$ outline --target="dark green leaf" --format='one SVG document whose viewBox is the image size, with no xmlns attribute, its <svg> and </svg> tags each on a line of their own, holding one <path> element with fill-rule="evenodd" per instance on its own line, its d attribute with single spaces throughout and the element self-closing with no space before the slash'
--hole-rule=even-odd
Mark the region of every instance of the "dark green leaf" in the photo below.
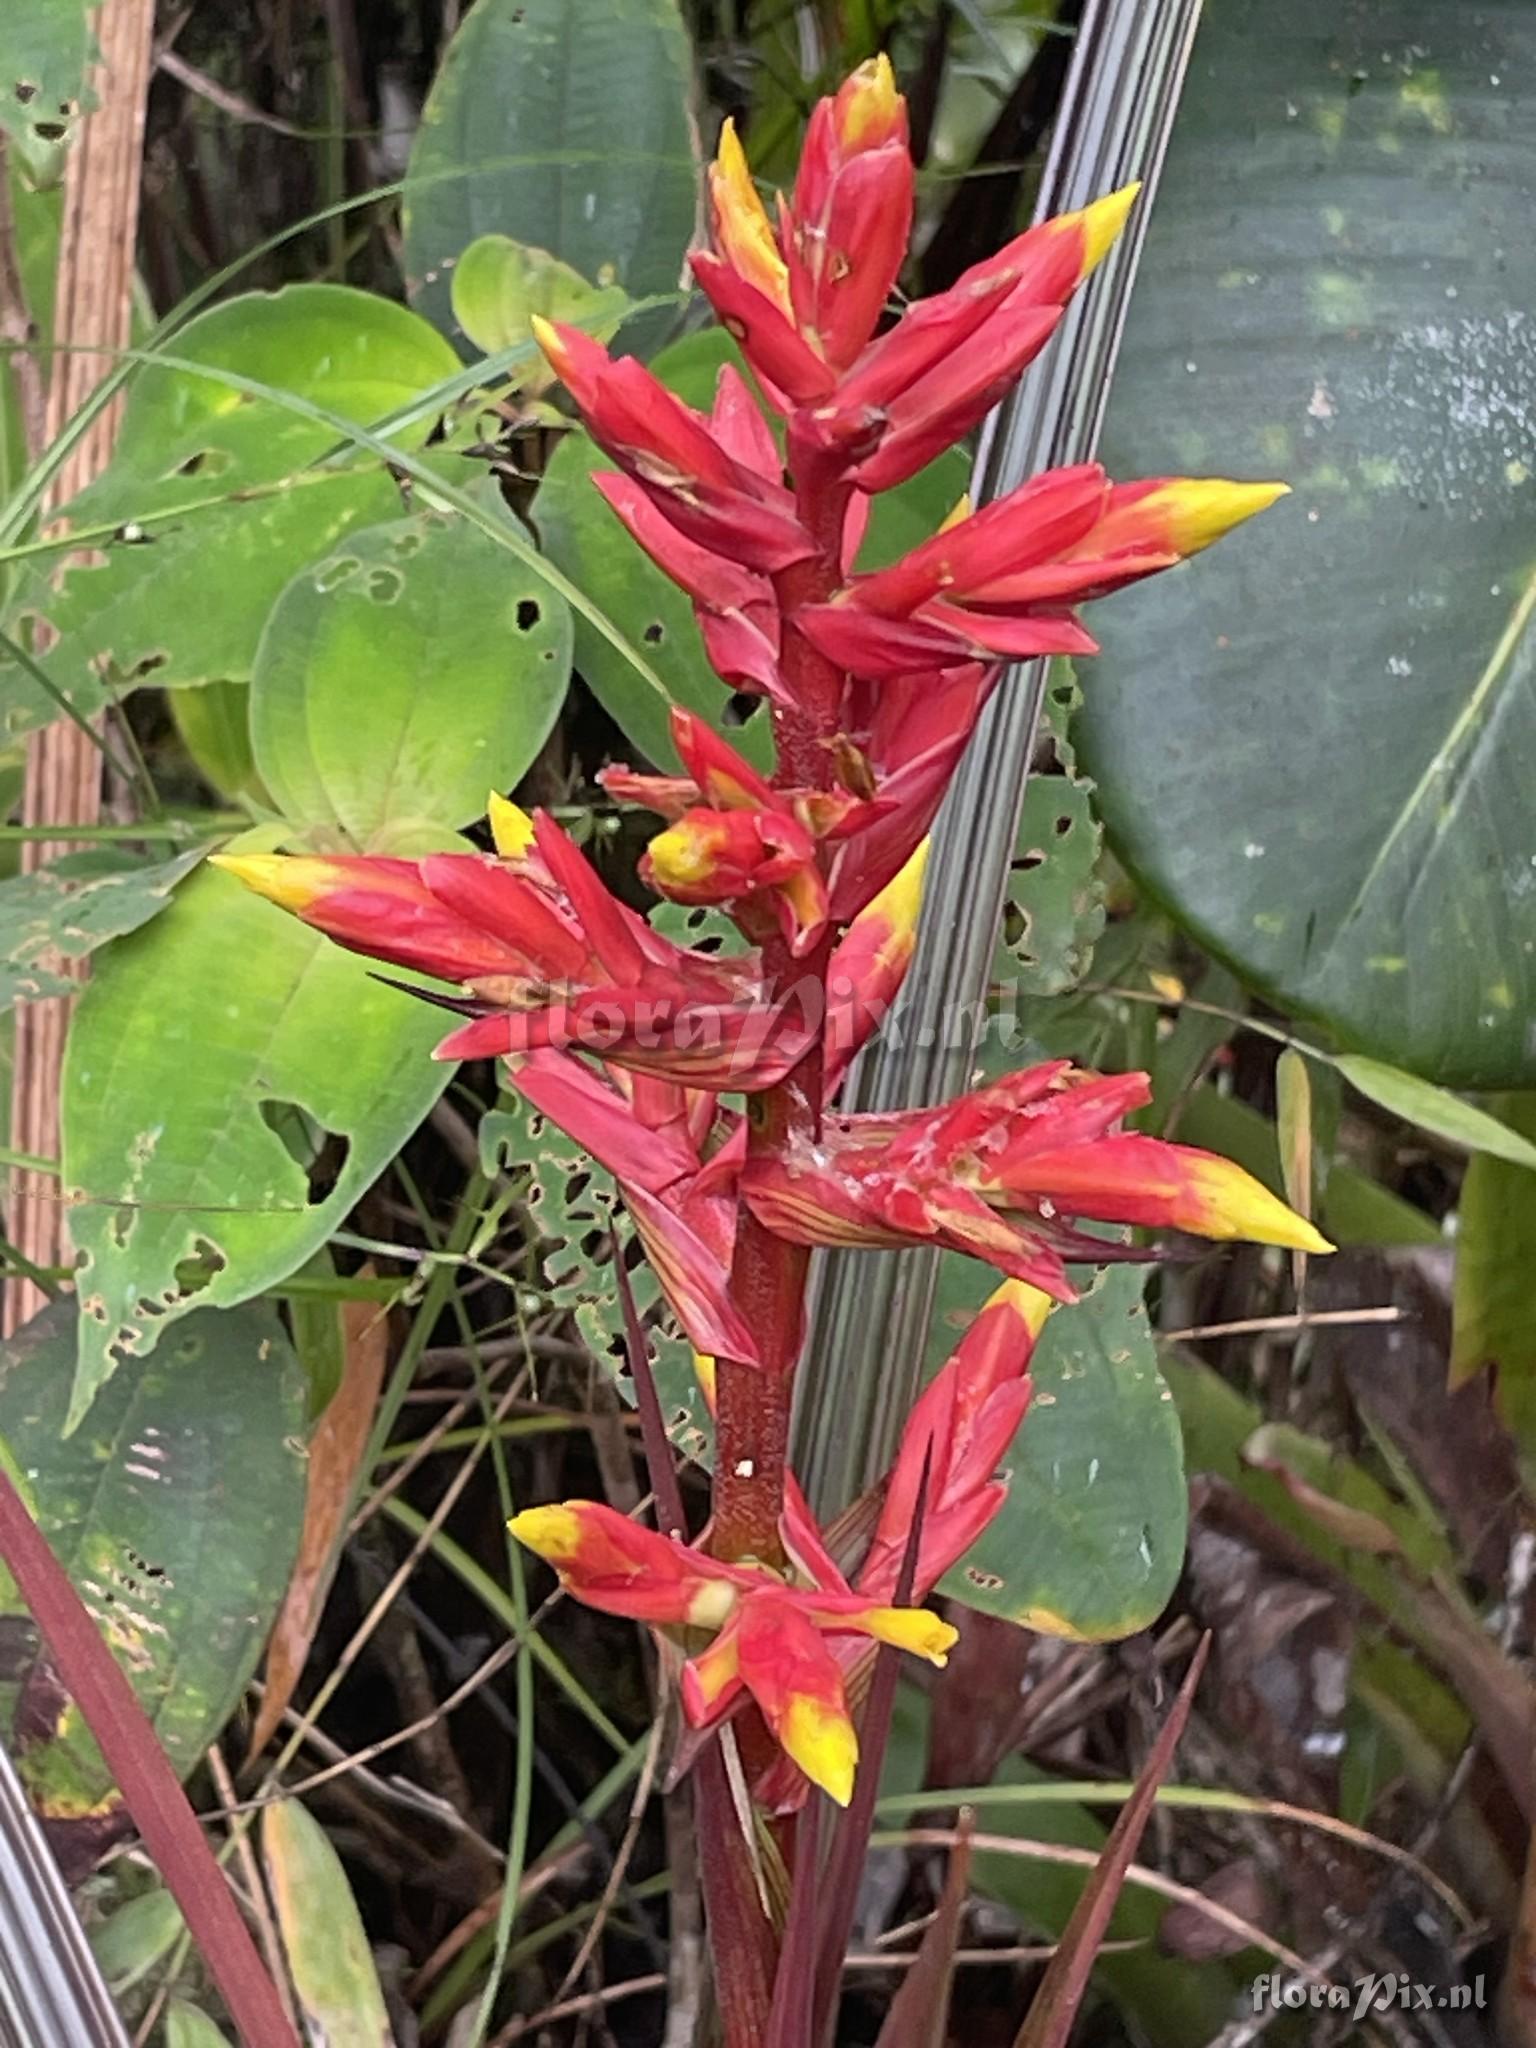
<svg viewBox="0 0 1536 2048">
<path fill-rule="evenodd" d="M 101 955 L 70 1032 L 63 1087 L 64 1184 L 79 1261 L 80 1345 L 72 1423 L 122 1360 L 150 1352 L 172 1322 L 195 1306 L 243 1302 L 296 1270 L 325 1240 L 441 1093 L 453 1069 L 428 1057 L 442 1033 L 440 1014 L 372 978 L 366 965 L 216 871 L 191 878 L 160 919 Z M 281 1135 L 291 1122 L 319 1132 L 312 1181 Z M 280 833 L 250 834 L 239 850 L 267 850 Z"/>
<path fill-rule="evenodd" d="M 1531 220 L 1536 14 L 1519 0 L 1491 0 L 1471 13 L 1453 0 L 1387 0 L 1366 9 L 1326 0 L 1226 0 L 1205 12 L 1138 284 L 1104 443 L 1119 475 L 1188 471 L 1287 478 L 1295 494 L 1210 556 L 1097 609 L 1106 655 L 1087 667 L 1080 741 L 1116 850 L 1183 921 L 1292 1012 L 1325 1016 L 1346 1042 L 1457 1086 L 1529 1086 L 1536 1078 L 1536 876 L 1528 797 L 1536 755 L 1531 537 L 1536 488 L 1536 357 L 1529 326 L 1536 272 Z"/>
<path fill-rule="evenodd" d="M 72 994 L 76 984 L 43 962 L 50 952 L 78 960 L 106 941 L 136 930 L 164 909 L 176 884 L 204 858 L 202 848 L 163 861 L 131 859 L 104 849 L 66 855 L 47 866 L 0 883 L 0 1009 L 20 1000 Z"/>
<path fill-rule="evenodd" d="M 697 209 L 697 137 L 692 111 L 692 55 L 681 18 L 672 0 L 478 0 L 451 44 L 427 102 L 409 165 L 405 206 L 405 262 L 409 295 L 445 333 L 457 331 L 449 296 L 452 265 L 479 236 L 494 231 L 546 249 L 597 286 L 622 285 L 633 298 L 677 289 Z"/>
<path fill-rule="evenodd" d="M 222 681 L 172 693 L 167 702 L 178 733 L 198 772 L 221 797 L 230 802 L 249 802 L 269 810 L 273 807 L 255 765 L 250 732 L 250 691 L 247 683 Z"/>
<path fill-rule="evenodd" d="M 1484 1151 L 1471 1160 L 1463 1180 L 1457 1212 L 1451 1377 L 1453 1386 L 1491 1366 L 1496 1406 L 1528 1469 L 1536 1470 L 1536 1305 L 1530 1277 L 1536 1269 L 1536 1172 Z M 1536 1096 L 1512 1095 L 1495 1099 L 1501 1121 L 1536 1139 Z"/>
<path fill-rule="evenodd" d="M 1377 1061 L 1359 1056 L 1343 1055 L 1334 1062 L 1349 1083 L 1378 1105 L 1463 1149 L 1487 1154 L 1527 1169 L 1536 1169 L 1536 1143 L 1503 1123 L 1498 1118 L 1442 1088 Z"/>
<path fill-rule="evenodd" d="M 1119 1638 L 1149 1625 L 1165 1606 L 1182 1567 L 1187 1512 L 1177 1412 L 1160 1376 L 1143 1303 L 1144 1274 L 1122 1267 L 1104 1273 L 1077 1306 L 1056 1311 L 1046 1325 L 1032 1360 L 1033 1399 L 1012 1449 L 1009 1496 L 1000 1514 L 944 1583 L 945 1591 L 973 1606 L 1052 1634 L 1098 1640 Z M 952 1254 L 944 1259 L 933 1351 L 945 1356 L 996 1277 Z"/>
<path fill-rule="evenodd" d="M 419 827 L 456 828 L 483 814 L 488 790 L 508 791 L 530 767 L 558 712 L 570 673 L 571 623 L 565 602 L 533 576 L 520 570 L 488 536 L 455 514 L 429 511 L 349 535 L 339 552 L 301 571 L 280 597 L 262 634 L 252 680 L 251 729 L 257 767 L 284 817 L 324 843 L 374 847 Z"/>
<path fill-rule="evenodd" d="M 295 1554 L 304 1495 L 303 1392 L 300 1372 L 274 1311 L 259 1304 L 224 1313 L 200 1312 L 168 1335 L 154 1359 L 132 1359 L 100 1395 L 85 1426 L 67 1438 L 63 1433 L 76 1343 L 74 1302 L 58 1302 L 46 1309 L 0 1349 L 0 1431 L 30 1479 L 40 1527 L 118 1655 L 171 1761 L 183 1775 L 196 1765 L 241 1698 L 284 1590 Z M 112 1793 L 110 1778 L 75 1706 L 50 1699 L 37 1673 L 24 1692 L 17 1729 L 22 1772 L 44 1811 L 58 1818 L 85 1814 Z"/>
</svg>

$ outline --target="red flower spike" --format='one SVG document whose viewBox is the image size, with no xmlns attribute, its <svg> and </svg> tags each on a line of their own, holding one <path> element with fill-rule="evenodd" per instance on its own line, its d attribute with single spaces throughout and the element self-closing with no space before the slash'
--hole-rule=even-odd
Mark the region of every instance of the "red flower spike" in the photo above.
<svg viewBox="0 0 1536 2048">
<path fill-rule="evenodd" d="M 1103 595 L 1188 557 L 1285 495 L 1286 486 L 1175 478 L 1110 488 L 1097 464 L 1086 464 L 1037 476 L 1017 491 L 946 528 L 886 570 L 856 579 L 831 604 L 807 607 L 796 622 L 826 657 L 866 675 L 879 676 L 946 666 L 967 656 L 1091 652 L 1094 645 L 1066 608 L 1075 602 Z"/>
<path fill-rule="evenodd" d="M 741 902 L 764 891 L 771 892 L 775 912 L 792 954 L 799 958 L 815 946 L 827 924 L 826 884 L 817 867 L 815 841 L 801 823 L 774 808 L 758 811 L 693 808 L 652 839 L 640 864 L 641 878 L 660 893 L 684 904 L 727 904 Z"/>
<path fill-rule="evenodd" d="M 508 1525 L 517 1539 L 553 1565 L 566 1589 L 591 1607 L 658 1625 L 714 1629 L 715 1641 L 684 1664 L 681 1699 L 694 1726 L 712 1726 L 745 1690 L 757 1704 L 776 1739 L 806 1776 L 844 1806 L 850 1798 L 859 1749 L 831 1637 L 864 1636 L 909 1650 L 942 1667 L 957 1634 L 947 1623 L 919 1609 L 890 1607 L 848 1590 L 840 1579 L 832 1589 L 794 1587 L 762 1566 L 725 1564 L 701 1550 L 654 1533 L 597 1503 L 576 1501 L 522 1511 Z"/>
<path fill-rule="evenodd" d="M 1060 1217 L 1174 1227 L 1208 1237 L 1245 1238 L 1318 1252 L 1332 1249 L 1315 1229 L 1236 1165 L 1209 1154 L 1145 1137 L 1107 1135 L 1111 1124 L 1148 1095 L 1145 1074 L 1106 1079 L 1078 1074 L 1057 1062 L 1013 1076 L 935 1110 L 829 1119 L 818 1142 L 791 1140 L 780 1154 L 750 1159 L 742 1174 L 742 1194 L 762 1225 L 799 1244 L 892 1246 L 921 1241 L 968 1252 L 1063 1302 L 1076 1299 L 1064 1270 L 1068 1259 L 1101 1263 L 1126 1250 L 1078 1231 Z"/>
<path fill-rule="evenodd" d="M 775 572 L 814 553 L 814 543 L 796 518 L 793 496 L 779 481 L 767 479 L 727 452 L 710 421 L 682 402 L 632 357 L 615 358 L 582 331 L 533 317 L 533 329 L 545 355 L 578 404 L 592 437 L 644 491 L 654 505 L 685 537 L 757 571 Z"/>
</svg>

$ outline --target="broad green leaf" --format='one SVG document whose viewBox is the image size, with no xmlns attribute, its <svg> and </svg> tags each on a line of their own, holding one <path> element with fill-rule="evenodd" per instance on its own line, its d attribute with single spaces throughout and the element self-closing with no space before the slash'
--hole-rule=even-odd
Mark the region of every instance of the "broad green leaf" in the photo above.
<svg viewBox="0 0 1536 2048">
<path fill-rule="evenodd" d="M 280 597 L 261 636 L 252 681 L 251 728 L 256 764 L 282 815 L 322 843 L 370 848 L 422 825 L 454 830 L 483 814 L 488 790 L 508 791 L 530 767 L 560 708 L 570 670 L 571 624 L 566 604 L 532 574 L 521 571 L 487 535 L 452 512 L 425 511 L 349 535 L 338 552 L 302 570 Z"/>
<path fill-rule="evenodd" d="M 450 281 L 454 320 L 473 345 L 487 355 L 533 343 L 532 317 L 582 324 L 598 339 L 607 340 L 617 328 L 631 300 L 618 285 L 596 286 L 547 250 L 494 232 L 478 237 L 459 257 Z M 516 379 L 520 389 L 545 388 L 554 374 L 536 353 L 528 370 Z"/>
<path fill-rule="evenodd" d="M 179 736 L 197 770 L 219 796 L 230 802 L 246 802 L 270 811 L 272 804 L 255 765 L 250 732 L 250 689 L 247 683 L 222 681 L 171 693 L 166 702 Z"/>
<path fill-rule="evenodd" d="M 943 1590 L 970 1605 L 1047 1633 L 1094 1640 L 1116 1639 L 1150 1625 L 1166 1605 L 1182 1567 L 1187 1508 L 1177 1414 L 1161 1378 L 1142 1300 L 1145 1275 L 1126 1268 L 1106 1270 L 1078 1304 L 1052 1313 L 1031 1363 L 1032 1402 L 1013 1446 L 1009 1494 L 1001 1513 L 943 1583 Z M 943 1357 L 996 1280 L 987 1270 L 948 1254 L 941 1269 L 938 1321 L 930 1347 Z"/>
<path fill-rule="evenodd" d="M 734 746 L 761 768 L 771 765 L 772 750 L 766 701 L 732 698 L 706 658 L 690 602 L 634 542 L 589 480 L 593 473 L 613 466 L 583 431 L 568 434 L 551 461 L 534 502 L 533 518 L 551 560 L 586 591 L 663 675 L 673 700 L 725 731 Z M 578 617 L 576 624 L 576 665 L 610 715 L 648 761 L 675 766 L 666 704 L 602 638 Z M 871 569 L 889 562 L 934 531 L 965 487 L 966 463 L 956 454 L 935 462 L 904 486 L 876 499 L 858 566 Z M 740 362 L 730 338 L 717 327 L 687 337 L 659 353 L 650 366 L 658 378 L 693 407 L 708 409 L 722 365 Z"/>
<path fill-rule="evenodd" d="M 297 1799 L 285 1799 L 267 1808 L 262 1822 L 262 1850 L 293 1983 L 315 2037 L 331 2048 L 393 2048 L 393 2039 L 377 1974 L 360 1914 L 340 1860 L 327 1835 Z"/>
<path fill-rule="evenodd" d="M 136 930 L 164 909 L 176 885 L 204 858 L 201 848 L 164 860 L 147 861 L 103 848 L 64 855 L 46 867 L 0 882 L 0 1009 L 19 1001 L 75 993 L 76 984 L 44 963 L 50 952 L 74 959 L 85 957 L 106 941 Z"/>
<path fill-rule="evenodd" d="M 167 1954 L 175 1941 L 185 1932 L 185 1923 L 177 1902 L 164 1886 L 159 1884 L 127 1901 L 89 1929 L 89 1941 L 97 1963 L 117 1994 L 136 1983 Z"/>
<path fill-rule="evenodd" d="M 549 1306 L 572 1313 L 579 1333 L 599 1364 L 615 1377 L 626 1398 L 635 1398 L 627 1370 L 624 1316 L 615 1273 L 612 1246 L 615 1233 L 627 1254 L 634 1245 L 634 1232 L 613 1181 L 574 1140 L 521 1100 L 487 1113 L 479 1127 L 484 1170 L 523 1169 L 530 1175 L 525 1207 L 541 1243 L 542 1292 Z M 711 1438 L 709 1415 L 693 1369 L 693 1351 L 667 1308 L 650 1262 L 642 1258 L 627 1267 L 634 1301 L 647 1333 L 661 1407 L 672 1438 L 686 1457 L 707 1463 Z"/>
<path fill-rule="evenodd" d="M 31 185 L 12 156 L 6 162 L 14 236 L 14 257 L 31 320 L 44 346 L 52 340 L 52 312 L 63 194 L 60 188 L 40 190 Z M 0 360 L 0 496 L 7 499 L 30 466 L 14 365 Z M 4 591 L 9 572 L 0 568 L 0 595 Z M 0 97 L 3 93 L 3 65 L 0 61 Z"/>
<path fill-rule="evenodd" d="M 29 1477 L 42 1529 L 120 1658 L 168 1756 L 183 1775 L 195 1767 L 240 1700 L 286 1586 L 296 1550 L 304 1493 L 302 1377 L 274 1310 L 258 1303 L 222 1313 L 202 1311 L 168 1333 L 154 1359 L 132 1359 L 99 1396 L 83 1429 L 63 1435 L 76 1342 L 74 1302 L 53 1303 L 0 1348 L 0 1430 Z M 59 1819 L 86 1816 L 117 1795 L 78 1708 L 58 1697 L 41 1665 L 23 1688 L 16 1715 L 20 1768 L 43 1811 Z"/>
<path fill-rule="evenodd" d="M 1283 1049 L 1276 1063 L 1276 1119 L 1282 1178 L 1286 1201 L 1298 1213 L 1309 1218 L 1313 1213 L 1313 1123 L 1310 1067 L 1304 1057 L 1290 1046 Z"/>
<path fill-rule="evenodd" d="M 1451 1382 L 1453 1387 L 1491 1366 L 1495 1403 L 1527 1467 L 1536 1470 L 1536 1306 L 1530 1278 L 1536 1267 L 1536 1172 L 1484 1151 L 1471 1159 L 1460 1189 L 1455 1240 Z M 1536 1138 L 1536 1096 L 1512 1095 L 1496 1099 L 1502 1121 Z"/>
<path fill-rule="evenodd" d="M 676 290 L 696 221 L 697 137 L 692 108 L 692 52 L 674 0 L 478 0 L 452 41 L 426 103 L 407 174 L 404 220 L 407 287 L 412 300 L 445 332 L 455 332 L 449 282 L 456 259 L 483 233 L 503 233 L 547 250 L 597 286 L 620 285 L 633 297 Z"/>
<path fill-rule="evenodd" d="M 179 1999 L 172 1999 L 166 2009 L 164 2048 L 228 2048 L 227 2038 L 211 2018 L 199 2009 Z"/>
<path fill-rule="evenodd" d="M 1536 1170 L 1536 1143 L 1484 1110 L 1431 1083 L 1380 1062 L 1360 1056 L 1338 1056 L 1334 1064 L 1350 1084 L 1380 1106 L 1440 1138 L 1471 1151 L 1485 1153 L 1518 1166 Z"/>
<path fill-rule="evenodd" d="M 194 1307 L 244 1301 L 292 1273 L 316 1251 L 431 1107 L 452 1071 L 428 1056 L 442 1033 L 439 1013 L 373 978 L 366 965 L 217 871 L 192 877 L 160 919 L 101 954 L 71 1030 L 63 1082 L 63 1178 L 79 1260 L 80 1344 L 71 1424 L 122 1361 L 152 1351 L 171 1323 Z M 321 1135 L 313 1182 L 283 1139 L 285 1122 L 307 1120 Z M 241 842 L 263 851 L 279 836 L 270 830 Z"/>
<path fill-rule="evenodd" d="M 1288 479 L 1294 494 L 1207 557 L 1094 609 L 1105 655 L 1087 666 L 1079 741 L 1115 848 L 1160 901 L 1290 1013 L 1325 1017 L 1344 1042 L 1456 1086 L 1517 1087 L 1536 1083 L 1536 848 L 1529 797 L 1536 747 L 1533 521 L 1536 517 L 1536 355 L 1529 326 L 1536 285 L 1527 136 L 1536 113 L 1536 13 L 1521 0 L 1387 0 L 1366 9 L 1327 0 L 1226 0 L 1205 10 L 1141 267 L 1104 441 L 1106 463 L 1121 476 L 1184 472 Z"/>
<path fill-rule="evenodd" d="M 45 148 L 63 139 L 81 111 L 96 101 L 86 93 L 87 72 L 98 51 L 91 25 L 93 11 L 86 0 L 19 0 L 8 8 L 0 39 L 0 133 L 8 133 L 27 149 Z"/>
<path fill-rule="evenodd" d="M 279 592 L 299 568 L 334 549 L 344 532 L 399 512 L 399 491 L 382 464 L 309 470 L 335 443 L 334 433 L 271 400 L 255 399 L 186 370 L 141 367 L 134 379 L 112 463 L 65 511 L 74 529 L 112 532 L 89 562 L 67 568 L 57 589 L 46 556 L 17 587 L 14 611 L 48 618 L 60 638 L 44 657 L 50 676 L 82 711 L 98 709 L 110 691 L 147 679 L 169 686 L 248 678 L 261 629 Z M 457 359 L 429 325 L 401 306 L 350 288 L 316 284 L 230 300 L 193 320 L 176 336 L 177 356 L 239 374 L 311 400 L 358 424 L 371 426 L 457 372 Z M 55 705 L 19 670 L 0 668 L 0 729 L 14 736 L 55 716 Z M 433 425 L 430 415 L 401 437 L 402 446 L 419 445 Z"/>
</svg>

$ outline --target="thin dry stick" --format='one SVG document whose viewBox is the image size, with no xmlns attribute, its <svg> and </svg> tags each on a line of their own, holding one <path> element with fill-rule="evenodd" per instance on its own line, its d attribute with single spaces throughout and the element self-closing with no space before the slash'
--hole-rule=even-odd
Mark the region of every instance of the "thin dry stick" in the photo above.
<svg viewBox="0 0 1536 2048">
<path fill-rule="evenodd" d="M 247 1833 L 244 1829 L 231 1831 L 232 1846 L 248 1892 L 250 1907 L 266 1965 L 296 2039 L 303 2036 L 291 1990 L 284 1951 L 261 1873 Z M 207 1759 L 219 1798 L 227 1807 L 233 1804 L 234 1787 L 220 1744 L 211 1745 Z"/>
<path fill-rule="evenodd" d="M 1191 1887 L 1183 1885 L 1146 1866 L 1132 1862 L 1127 1868 L 1126 1881 L 1196 1910 L 1248 1946 L 1260 1947 L 1295 1973 L 1327 1988 L 1331 1981 L 1317 1966 L 1276 1940 L 1263 1929 Z M 1092 1870 L 1099 1860 L 1099 1851 L 1017 1837 L 975 1833 L 969 1837 L 973 1850 Z M 961 1838 L 955 1829 L 925 1828 L 882 1831 L 872 1837 L 872 1845 L 953 1848 Z"/>
<path fill-rule="evenodd" d="M 350 1542 L 432 1452 L 441 1438 L 455 1426 L 472 1407 L 479 1407 L 483 1388 L 478 1386 L 458 1395 L 409 1455 L 401 1461 L 384 1481 L 361 1501 L 344 1531 L 343 1543 Z M 500 1365 L 486 1369 L 483 1385 L 487 1388 L 500 1374 Z M 512 1393 L 517 1395 L 525 1378 L 526 1373 L 513 1382 Z"/>
<path fill-rule="evenodd" d="M 486 2048 L 506 2048 L 530 2034 L 561 2019 L 590 2015 L 630 1998 L 666 1987 L 666 1978 L 658 1973 L 648 1975 L 601 1988 L 564 2001 L 530 2017 L 514 2019 L 490 2040 Z"/>
<path fill-rule="evenodd" d="M 54 440 L 112 365 L 112 356 L 89 350 L 120 351 L 130 340 L 134 261 L 154 0 L 105 0 L 96 23 L 101 56 L 91 81 L 99 105 L 80 124 L 66 170 L 53 329 L 64 350 L 54 358 L 44 422 L 46 439 Z M 14 1149 L 50 1159 L 59 1153 L 59 1085 L 70 1004 L 65 998 L 20 1005 L 15 1021 L 11 1137 Z M 68 720 L 57 720 L 34 735 L 28 750 L 22 817 L 24 825 L 93 824 L 101 813 L 100 752 L 90 736 Z M 64 1210 L 52 1200 L 48 1179 L 25 1175 L 14 1199 L 9 1234 L 19 1253 L 34 1267 L 69 1264 Z M 121 409 L 116 401 L 101 412 L 63 465 L 49 492 L 50 509 L 74 496 L 107 465 Z M 14 1275 L 5 1282 L 3 1324 L 7 1335 L 43 1306 L 44 1296 L 30 1279 Z M 23 843 L 22 870 L 31 871 L 67 849 L 58 841 Z M 85 962 L 60 962 L 58 971 L 81 980 Z"/>
<path fill-rule="evenodd" d="M 654 1784 L 664 1724 L 659 1714 L 654 1721 L 634 1793 L 625 1831 L 591 1922 L 572 1962 L 555 1994 L 557 2000 L 564 1996 L 581 1976 L 601 1937 L 614 1902 L 623 1883 L 637 1843 L 641 1826 Z"/>
<path fill-rule="evenodd" d="M 1406 1319 L 1408 1313 L 1400 1306 L 1388 1305 L 1350 1310 L 1312 1312 L 1303 1310 L 1281 1315 L 1249 1318 L 1158 1332 L 1159 1339 L 1166 1342 L 1188 1342 L 1247 1334 L 1278 1332 L 1300 1332 L 1314 1328 L 1395 1323 Z"/>
</svg>

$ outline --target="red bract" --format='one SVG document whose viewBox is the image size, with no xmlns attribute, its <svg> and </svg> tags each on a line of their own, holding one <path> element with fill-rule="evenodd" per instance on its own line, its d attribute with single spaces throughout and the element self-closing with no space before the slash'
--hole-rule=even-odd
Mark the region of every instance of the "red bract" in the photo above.
<svg viewBox="0 0 1536 2048">
<path fill-rule="evenodd" d="M 889 1247 L 926 1243 L 969 1253 L 1063 1302 L 1076 1300 L 1065 1263 L 1109 1260 L 1124 1250 L 1081 1232 L 1071 1221 L 1167 1226 L 1212 1238 L 1245 1238 L 1315 1251 L 1332 1249 L 1319 1233 L 1238 1166 L 1215 1155 L 1143 1136 L 1109 1134 L 1120 1117 L 1151 1099 L 1146 1074 L 1101 1078 L 1076 1071 L 1063 1059 L 1024 1071 L 936 1109 L 881 1116 L 830 1117 L 817 1137 L 794 1135 L 772 1155 L 750 1159 L 742 1175 L 742 1195 L 761 1224 L 792 1241 L 808 1245 Z"/>
<path fill-rule="evenodd" d="M 608 769 L 609 795 L 660 815 L 639 874 L 662 895 L 727 911 L 745 950 L 677 947 L 613 894 L 554 821 L 491 803 L 496 856 L 235 855 L 224 866 L 350 949 L 447 982 L 465 1020 L 440 1048 L 443 1057 L 502 1056 L 512 1085 L 612 1175 L 672 1313 L 718 1374 L 717 1450 L 707 1544 L 687 1545 L 585 1502 L 528 1510 L 512 1526 L 589 1605 L 684 1632 L 683 1706 L 699 1732 L 741 1713 L 747 1782 L 761 1807 L 785 1813 L 802 1801 L 808 1777 L 846 1802 L 858 1755 L 847 1682 L 883 1641 L 941 1660 L 952 1631 L 894 1598 L 908 1571 L 919 1601 L 959 1559 L 1003 1502 L 1008 1451 L 1028 1405 L 1028 1363 L 1049 1299 L 1073 1301 L 1067 1266 L 1146 1256 L 1124 1225 L 1327 1250 L 1316 1230 L 1228 1160 L 1121 1129 L 1148 1095 L 1145 1075 L 1096 1076 L 1058 1059 L 944 1104 L 894 1115 L 843 1115 L 834 1108 L 851 1059 L 882 1022 L 912 958 L 929 824 L 991 691 L 1011 657 L 1093 650 L 1075 607 L 1184 560 L 1275 499 L 1283 486 L 1176 479 L 1114 485 L 1093 462 L 1043 474 L 871 573 L 855 572 L 873 495 L 902 482 L 972 428 L 1038 351 L 1128 218 L 1135 186 L 1023 233 L 940 296 L 890 312 L 911 225 L 913 184 L 904 105 L 880 56 L 814 110 L 793 192 L 769 214 L 729 122 L 710 179 L 711 248 L 694 255 L 694 273 L 783 420 L 782 446 L 738 369 L 723 370 L 707 415 L 576 329 L 535 323 L 542 347 L 614 468 L 595 482 L 635 540 L 692 601 L 707 655 L 726 687 L 765 699 L 777 767 L 759 774 L 704 716 L 673 713 L 679 772 Z M 912 1411 L 867 1554 L 845 1573 L 784 1465 L 810 1246 L 936 1246 L 973 1254 L 1009 1276 Z M 711 1913 L 737 1935 L 756 1906 L 729 1854 L 703 1860 Z M 718 1844 L 741 1824 L 712 1769 L 700 1786 L 701 1839 Z M 723 2000 L 728 2048 L 763 2038 Z"/>
</svg>

